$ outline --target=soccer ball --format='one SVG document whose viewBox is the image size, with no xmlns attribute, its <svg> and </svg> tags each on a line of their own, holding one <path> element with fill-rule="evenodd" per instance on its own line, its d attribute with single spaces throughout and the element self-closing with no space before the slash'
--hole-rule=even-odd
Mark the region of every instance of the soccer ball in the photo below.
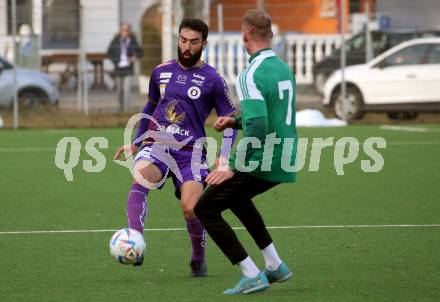
<svg viewBox="0 0 440 302">
<path fill-rule="evenodd" d="M 117 261 L 123 264 L 129 264 L 142 263 L 144 256 L 146 248 L 146 244 L 142 234 L 135 229 L 127 228 L 123 228 L 125 229 L 118 230 L 112 237 L 109 243 L 110 253 L 113 258 Z"/>
</svg>

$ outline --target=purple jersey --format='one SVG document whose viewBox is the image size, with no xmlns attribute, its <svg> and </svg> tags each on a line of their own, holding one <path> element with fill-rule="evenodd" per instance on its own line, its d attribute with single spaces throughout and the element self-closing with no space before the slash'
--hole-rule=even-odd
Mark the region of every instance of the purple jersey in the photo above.
<svg viewBox="0 0 440 302">
<path fill-rule="evenodd" d="M 142 112 L 153 116 L 159 125 L 141 121 L 135 139 L 148 130 L 163 131 L 173 134 L 175 140 L 182 141 L 192 137 L 187 145 L 192 145 L 198 138 L 206 136 L 204 126 L 206 120 L 212 110 L 215 109 L 218 116 L 230 116 L 236 113 L 236 109 L 229 96 L 226 84 L 215 68 L 205 64 L 203 66 L 186 69 L 182 68 L 175 59 L 156 67 L 152 73 L 149 85 L 148 102 Z"/>
</svg>

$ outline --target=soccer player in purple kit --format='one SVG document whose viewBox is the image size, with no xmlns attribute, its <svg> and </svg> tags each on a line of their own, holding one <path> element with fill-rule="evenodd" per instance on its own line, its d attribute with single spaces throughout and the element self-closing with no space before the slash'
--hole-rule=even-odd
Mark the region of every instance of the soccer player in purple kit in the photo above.
<svg viewBox="0 0 440 302">
<path fill-rule="evenodd" d="M 183 19 L 179 27 L 178 50 L 178 59 L 169 61 L 158 66 L 153 70 L 149 84 L 148 101 L 142 112 L 154 118 L 155 122 L 145 118 L 141 119 L 132 146 L 121 146 L 116 153 L 114 159 L 118 159 L 124 151 L 131 155 L 136 153 L 134 171 L 149 183 L 163 185 L 164 178 L 171 177 L 176 188 L 176 196 L 180 198 L 182 211 L 186 221 L 188 231 L 192 244 L 192 254 L 190 264 L 192 277 L 203 277 L 207 275 L 207 268 L 205 260 L 205 230 L 193 211 L 195 205 L 202 193 L 205 185 L 205 179 L 209 173 L 206 163 L 202 162 L 198 172 L 193 173 L 192 164 L 192 156 L 197 145 L 197 139 L 206 137 L 204 124 L 211 111 L 215 109 L 218 116 L 231 116 L 235 114 L 236 110 L 228 94 L 227 86 L 223 79 L 215 69 L 201 60 L 202 51 L 207 46 L 208 27 L 201 19 Z M 134 178 L 128 197 L 127 206 L 128 226 L 143 233 L 148 208 L 147 197 L 150 188 L 144 186 Z M 177 150 L 170 148 L 162 148 L 168 141 L 160 141 L 156 138 L 142 137 L 147 132 L 153 131 L 171 136 L 173 141 L 185 142 L 185 145 Z M 205 152 L 201 150 L 203 162 L 205 157 Z M 175 167 L 170 162 L 170 156 Z"/>
</svg>

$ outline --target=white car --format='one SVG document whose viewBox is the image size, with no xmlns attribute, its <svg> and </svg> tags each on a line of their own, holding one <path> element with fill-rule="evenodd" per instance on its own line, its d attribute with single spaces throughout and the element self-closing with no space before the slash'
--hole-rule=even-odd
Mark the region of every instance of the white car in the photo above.
<svg viewBox="0 0 440 302">
<path fill-rule="evenodd" d="M 16 72 L 17 76 L 17 81 L 18 99 L 20 106 L 31 107 L 40 103 L 53 104 L 57 104 L 59 99 L 59 91 L 56 84 L 56 80 L 52 78 L 47 74 L 34 70 L 22 68 L 17 68 Z M 11 106 L 13 101 L 13 66 L 4 59 L 0 57 L 0 106 Z"/>
<path fill-rule="evenodd" d="M 377 111 L 388 112 L 390 117 L 399 112 L 413 113 L 427 111 L 440 111 L 440 38 L 421 38 L 404 42 L 392 48 L 365 64 L 350 66 L 345 69 L 345 77 L 347 89 L 345 102 L 342 102 L 341 93 L 341 85 L 342 77 L 341 70 L 335 71 L 327 80 L 324 87 L 324 97 L 321 103 L 326 107 L 332 109 L 339 118 L 346 118 L 347 120 L 358 119 L 367 111 Z"/>
</svg>

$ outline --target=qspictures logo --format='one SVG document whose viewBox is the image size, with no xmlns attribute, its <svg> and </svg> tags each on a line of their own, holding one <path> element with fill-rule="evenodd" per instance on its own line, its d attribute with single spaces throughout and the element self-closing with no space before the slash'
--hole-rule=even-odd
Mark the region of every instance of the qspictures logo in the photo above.
<svg viewBox="0 0 440 302">
<path fill-rule="evenodd" d="M 333 165 L 335 174 L 341 176 L 345 174 L 345 168 L 355 164 L 360 155 L 364 159 L 360 160 L 359 169 L 366 173 L 378 173 L 384 168 L 384 158 L 380 151 L 386 148 L 386 140 L 382 137 L 370 137 L 361 142 L 356 137 L 344 137 L 337 139 L 333 137 L 319 138 L 300 138 L 296 141 L 292 138 L 283 139 L 277 138 L 275 133 L 271 133 L 265 136 L 264 143 L 255 137 L 244 137 L 237 142 L 237 151 L 235 159 L 236 169 L 241 172 L 251 172 L 258 168 L 262 171 L 270 172 L 274 158 L 273 150 L 275 145 L 282 145 L 281 169 L 287 172 L 298 172 L 304 169 L 311 172 L 318 172 L 321 167 L 321 159 L 324 152 L 333 151 Z M 233 142 L 231 137 L 232 129 L 226 129 L 221 145 L 212 137 L 201 137 L 193 140 L 193 136 L 189 135 L 182 141 L 177 141 L 174 135 L 177 125 L 172 124 L 166 127 L 159 124 L 152 116 L 142 113 L 131 116 L 124 130 L 124 145 L 139 144 L 146 141 L 151 142 L 140 148 L 136 154 L 125 153 L 126 160 L 113 160 L 113 164 L 117 164 L 127 168 L 133 177 L 141 184 L 149 188 L 157 188 L 165 182 L 167 175 L 163 175 L 162 180 L 158 183 L 151 184 L 141 176 L 139 170 L 151 163 L 153 158 L 165 164 L 172 173 L 180 180 L 182 179 L 174 154 L 181 152 L 188 152 L 188 145 L 191 145 L 191 170 L 195 178 L 205 169 L 214 165 L 218 150 L 222 150 L 221 155 L 228 159 Z M 92 137 L 87 140 L 83 149 L 79 138 L 71 136 L 60 139 L 57 144 L 55 158 L 55 165 L 64 172 L 65 179 L 70 182 L 74 180 L 74 169 L 78 167 L 82 150 L 92 159 L 82 160 L 82 170 L 91 173 L 100 173 L 106 168 L 107 160 L 101 150 L 108 149 L 109 143 L 106 137 Z M 132 135 L 136 125 L 142 119 L 147 119 L 150 124 L 156 125 L 156 130 L 148 130 L 132 143 Z M 250 161 L 244 165 L 247 152 L 251 148 L 263 148 L 263 158 L 262 162 Z M 292 163 L 292 155 L 296 150 L 296 157 Z"/>
</svg>

